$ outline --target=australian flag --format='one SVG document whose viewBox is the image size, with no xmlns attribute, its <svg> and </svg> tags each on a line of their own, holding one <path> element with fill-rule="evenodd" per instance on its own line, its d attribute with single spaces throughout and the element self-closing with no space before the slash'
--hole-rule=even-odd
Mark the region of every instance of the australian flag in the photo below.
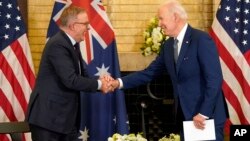
<svg viewBox="0 0 250 141">
<path fill-rule="evenodd" d="M 87 11 L 90 23 L 90 28 L 89 32 L 85 36 L 85 41 L 80 43 L 81 47 L 81 51 L 85 66 L 90 77 L 97 78 L 105 74 L 110 74 L 114 78 L 120 77 L 119 63 L 118 58 L 115 38 L 113 29 L 103 6 L 100 0 L 56 0 L 54 6 L 49 26 L 47 36 L 47 40 L 52 36 L 59 30 L 58 25 L 58 21 L 61 14 L 63 10 L 67 7 L 72 4 L 77 6 L 82 7 Z M 81 97 L 81 117 L 79 136 L 79 140 L 86 141 L 107 141 L 107 138 L 111 136 L 115 133 L 126 134 L 128 133 L 128 120 L 126 110 L 125 100 L 124 93 L 117 89 L 114 93 L 110 93 L 105 95 L 100 92 L 92 93 L 88 93 L 82 92 Z"/>
</svg>

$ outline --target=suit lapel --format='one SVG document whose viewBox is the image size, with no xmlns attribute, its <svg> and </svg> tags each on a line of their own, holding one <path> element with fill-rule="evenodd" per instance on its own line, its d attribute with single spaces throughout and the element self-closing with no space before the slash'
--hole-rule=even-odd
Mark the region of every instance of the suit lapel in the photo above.
<svg viewBox="0 0 250 141">
<path fill-rule="evenodd" d="M 176 66 L 176 69 L 177 75 L 181 64 L 188 49 L 189 44 L 190 46 L 191 39 L 191 35 L 192 29 L 189 25 L 188 27 L 185 34 L 182 44 L 180 52 L 178 58 Z"/>
<path fill-rule="evenodd" d="M 172 37 L 168 39 L 170 41 L 168 42 L 167 42 L 165 49 L 167 51 L 165 51 L 167 54 L 167 60 L 166 61 L 168 65 L 174 68 L 175 67 L 174 58 L 174 54 L 173 56 L 174 51 L 173 48 L 174 40 Z"/>
<path fill-rule="evenodd" d="M 80 74 L 79 68 L 79 61 L 78 63 L 79 59 L 77 55 L 76 55 L 74 47 L 71 42 L 69 38 L 66 34 L 65 32 L 61 31 L 60 32 L 63 38 L 67 41 L 68 45 L 64 45 L 68 48 L 69 48 L 70 51 L 73 57 L 73 59 L 75 67 L 77 73 Z M 84 74 L 84 69 L 82 66 L 81 70 L 81 74 Z M 81 62 L 80 63 L 82 63 L 82 60 L 80 60 Z"/>
</svg>

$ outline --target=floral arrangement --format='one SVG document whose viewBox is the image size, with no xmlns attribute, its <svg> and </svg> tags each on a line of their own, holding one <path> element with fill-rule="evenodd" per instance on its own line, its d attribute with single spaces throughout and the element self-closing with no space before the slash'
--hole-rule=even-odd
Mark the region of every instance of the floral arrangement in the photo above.
<svg viewBox="0 0 250 141">
<path fill-rule="evenodd" d="M 147 141 L 147 139 L 146 139 L 142 136 L 143 135 L 139 133 L 136 135 L 132 133 L 127 135 L 125 134 L 126 135 L 121 135 L 117 133 L 113 134 L 113 136 L 108 138 L 108 141 Z M 180 135 L 171 133 L 169 136 L 169 137 L 164 136 L 164 137 L 158 140 L 159 141 L 180 141 Z"/>
<path fill-rule="evenodd" d="M 152 55 L 154 53 L 159 54 L 161 47 L 162 44 L 167 38 L 166 34 L 165 36 L 162 30 L 158 25 L 159 19 L 155 17 L 150 19 L 149 24 L 146 29 L 143 33 L 144 43 L 142 47 L 141 46 L 142 54 L 145 56 Z"/>
<path fill-rule="evenodd" d="M 164 136 L 163 138 L 159 139 L 159 141 L 180 141 L 180 135 L 171 133 L 169 136 L 169 137 Z"/>
<path fill-rule="evenodd" d="M 139 132 L 137 135 L 133 134 L 132 133 L 127 135 L 125 134 L 126 135 L 121 135 L 117 133 L 116 133 L 114 134 L 113 135 L 113 136 L 108 138 L 108 141 L 147 141 L 147 139 L 145 139 Z"/>
</svg>

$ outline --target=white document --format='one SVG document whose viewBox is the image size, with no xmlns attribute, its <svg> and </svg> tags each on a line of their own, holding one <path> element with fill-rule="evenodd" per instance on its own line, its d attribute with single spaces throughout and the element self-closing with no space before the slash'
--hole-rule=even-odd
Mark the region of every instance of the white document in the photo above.
<svg viewBox="0 0 250 141">
<path fill-rule="evenodd" d="M 211 140 L 215 140 L 216 136 L 215 138 L 215 129 L 214 120 L 212 119 L 208 120 L 206 120 L 205 123 L 205 129 L 201 130 L 202 129 L 197 129 L 194 125 L 193 121 L 185 121 L 183 122 L 184 136 L 185 141 L 198 141 Z"/>
</svg>

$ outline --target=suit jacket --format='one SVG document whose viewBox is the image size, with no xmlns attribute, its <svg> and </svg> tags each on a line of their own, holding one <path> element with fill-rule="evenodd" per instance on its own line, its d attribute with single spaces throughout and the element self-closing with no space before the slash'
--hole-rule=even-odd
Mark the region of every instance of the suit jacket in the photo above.
<svg viewBox="0 0 250 141">
<path fill-rule="evenodd" d="M 173 50 L 174 39 L 170 38 L 165 42 L 160 54 L 146 69 L 121 78 L 124 84 L 124 88 L 129 88 L 133 87 L 150 82 L 153 79 L 158 75 L 162 74 L 165 71 L 167 71 L 171 78 L 174 91 L 175 100 L 179 100 L 184 116 L 186 120 L 191 120 L 196 114 L 200 113 L 211 118 L 215 118 L 215 124 L 224 124 L 226 117 L 224 102 L 224 97 L 222 93 L 222 73 L 219 60 L 219 57 L 214 43 L 207 33 L 201 31 L 188 26 L 187 30 L 184 37 L 182 45 L 176 65 L 175 65 L 174 61 Z"/>
<path fill-rule="evenodd" d="M 76 128 L 79 103 L 79 99 L 80 91 L 97 91 L 98 83 L 96 79 L 91 79 L 80 75 L 78 59 L 71 42 L 67 35 L 62 31 L 60 31 L 48 41 L 45 47 L 41 60 L 39 71 L 37 76 L 36 81 L 35 87 L 31 95 L 30 100 L 28 107 L 27 119 L 30 124 L 36 125 L 56 132 L 63 133 L 68 133 Z M 86 72 L 82 69 L 81 74 L 86 76 Z"/>
</svg>

